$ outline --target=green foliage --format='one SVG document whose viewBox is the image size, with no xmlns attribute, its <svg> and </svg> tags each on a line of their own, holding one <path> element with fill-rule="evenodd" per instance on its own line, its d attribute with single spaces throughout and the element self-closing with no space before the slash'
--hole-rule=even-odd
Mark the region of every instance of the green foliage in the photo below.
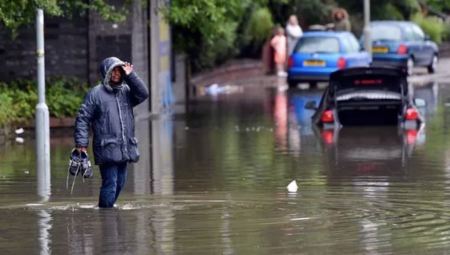
<svg viewBox="0 0 450 255">
<path fill-rule="evenodd" d="M 238 0 L 172 0 L 170 9 L 163 9 L 164 16 L 169 23 L 173 26 L 174 36 L 173 40 L 175 49 L 182 52 L 186 52 L 191 60 L 193 72 L 206 68 L 212 67 L 236 56 L 240 51 L 240 49 L 247 47 L 251 44 L 258 43 L 268 29 L 272 29 L 271 16 L 267 9 L 262 9 L 267 6 L 269 2 L 286 2 L 286 0 L 250 0 L 246 1 Z M 251 21 L 255 14 L 262 19 L 256 30 L 251 29 L 256 25 Z"/>
<path fill-rule="evenodd" d="M 7 1 L 0 1 L 0 20 L 7 28 L 16 29 L 20 26 L 33 23 L 36 16 L 36 8 L 38 7 L 42 8 L 45 14 L 51 16 L 71 16 L 72 13 L 79 13 L 85 15 L 87 10 L 98 12 L 104 20 L 115 21 L 124 21 L 127 13 L 126 4 L 131 0 L 126 0 L 124 6 L 120 7 L 113 7 L 104 0 L 93 0 L 89 1 L 89 4 L 84 0 L 9 0 Z"/>
<path fill-rule="evenodd" d="M 412 17 L 412 21 L 416 23 L 423 29 L 424 33 L 429 35 L 431 39 L 432 40 L 438 43 L 442 43 L 443 39 L 447 32 L 448 28 L 445 24 L 439 22 L 436 18 L 432 17 L 424 17 L 419 13 Z"/>
<path fill-rule="evenodd" d="M 441 12 L 450 11 L 450 1 L 446 0 L 425 0 L 424 2 L 430 6 L 432 8 L 436 10 Z"/>
<path fill-rule="evenodd" d="M 87 93 L 88 89 L 87 85 L 80 86 L 76 80 L 69 81 L 61 79 L 54 82 L 49 87 L 47 91 L 47 98 L 49 110 L 51 115 L 58 118 L 70 116 L 74 116 L 82 103 L 85 95 Z"/>
<path fill-rule="evenodd" d="M 0 83 L 0 128 L 24 124 L 35 117 L 35 109 L 37 102 L 37 84 L 35 81 L 23 80 L 19 80 L 9 83 Z M 87 85 L 81 84 L 75 79 L 70 80 L 64 79 L 47 79 L 46 101 L 49 108 L 50 116 L 55 117 L 70 117 L 75 115 L 85 95 L 89 89 Z"/>
<path fill-rule="evenodd" d="M 405 20 L 409 20 L 410 16 L 418 12 L 421 9 L 417 0 L 371 0 L 371 20 L 385 20 L 390 19 Z M 363 1 L 345 0 L 335 0 L 339 5 L 348 10 L 350 15 L 356 15 L 362 17 L 363 11 Z"/>
<path fill-rule="evenodd" d="M 257 41 L 258 42 L 262 42 L 266 40 L 270 37 L 274 24 L 272 20 L 272 16 L 269 9 L 267 8 L 260 8 L 252 13 L 251 19 L 249 23 L 250 31 L 252 32 L 253 36 L 253 40 Z"/>
</svg>

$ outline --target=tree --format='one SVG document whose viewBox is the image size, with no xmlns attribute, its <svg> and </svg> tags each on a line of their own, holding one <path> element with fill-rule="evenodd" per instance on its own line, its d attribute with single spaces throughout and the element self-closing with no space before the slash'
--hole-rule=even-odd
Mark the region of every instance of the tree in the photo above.
<svg viewBox="0 0 450 255">
<path fill-rule="evenodd" d="M 262 11 L 268 4 L 269 0 L 249 0 L 245 1 L 239 0 L 172 0 L 170 8 L 164 10 L 165 17 L 173 27 L 173 35 L 174 47 L 179 51 L 186 52 L 191 60 L 192 67 L 194 72 L 206 68 L 211 67 L 239 54 L 241 49 L 254 41 L 263 40 L 264 36 L 260 34 L 267 33 L 266 38 L 270 36 L 272 23 L 266 19 L 269 14 L 269 20 L 272 20 L 270 12 Z M 254 28 L 255 23 L 252 19 L 263 17 L 263 22 L 257 23 L 260 27 L 257 29 L 249 29 L 250 27 Z M 271 0 L 278 2 L 285 2 L 288 0 Z"/>
<path fill-rule="evenodd" d="M 71 16 L 72 13 L 77 12 L 85 15 L 88 10 L 97 12 L 106 20 L 119 22 L 125 20 L 125 16 L 127 12 L 126 8 L 126 4 L 132 0 L 125 0 L 124 5 L 118 8 L 109 4 L 104 0 L 25 0 L 6 0 L 4 1 L 0 1 L 0 23 L 4 24 L 6 27 L 14 30 L 18 28 L 19 26 L 29 24 L 34 22 L 37 7 L 42 8 L 45 14 L 51 16 Z"/>
</svg>

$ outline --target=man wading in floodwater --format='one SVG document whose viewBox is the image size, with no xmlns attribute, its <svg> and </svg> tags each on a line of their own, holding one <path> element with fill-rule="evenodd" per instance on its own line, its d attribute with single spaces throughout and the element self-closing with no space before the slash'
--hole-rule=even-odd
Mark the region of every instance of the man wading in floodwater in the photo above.
<svg viewBox="0 0 450 255">
<path fill-rule="evenodd" d="M 124 62 L 115 57 L 111 57 L 104 60 L 101 65 L 101 73 L 103 77 L 102 83 L 91 89 L 85 98 L 76 118 L 74 138 L 76 148 L 79 152 L 86 151 L 89 143 L 89 130 L 90 124 L 92 124 L 93 134 L 93 147 L 95 164 L 99 166 L 102 179 L 98 206 L 101 208 L 109 208 L 113 206 L 125 184 L 127 172 L 127 164 L 139 161 L 139 153 L 137 145 L 137 140 L 134 136 L 135 128 L 133 108 L 141 103 L 148 98 L 149 92 L 147 87 L 137 74 L 133 71 L 133 67 L 130 63 Z"/>
</svg>

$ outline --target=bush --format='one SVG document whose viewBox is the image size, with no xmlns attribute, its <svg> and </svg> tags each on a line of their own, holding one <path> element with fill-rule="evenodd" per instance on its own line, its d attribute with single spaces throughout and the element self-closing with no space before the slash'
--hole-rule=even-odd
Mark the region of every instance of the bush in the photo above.
<svg viewBox="0 0 450 255">
<path fill-rule="evenodd" d="M 442 43 L 443 40 L 447 33 L 446 31 L 447 29 L 446 25 L 435 18 L 431 17 L 425 17 L 419 13 L 418 13 L 413 16 L 411 20 L 416 23 L 423 29 L 424 33 L 429 35 L 431 39 L 437 43 Z"/>
<path fill-rule="evenodd" d="M 10 83 L 0 82 L 0 128 L 4 128 L 13 127 L 19 125 L 27 124 L 27 122 L 35 117 L 35 110 L 38 99 L 37 86 L 36 81 L 24 80 L 17 80 Z M 77 111 L 83 100 L 89 88 L 86 84 L 80 84 L 77 80 L 59 79 L 51 78 L 46 80 L 46 102 L 49 108 L 50 116 L 59 118 L 64 117 L 72 117 L 76 115 Z"/>
<path fill-rule="evenodd" d="M 265 42 L 268 38 L 270 38 L 272 30 L 274 26 L 273 22 L 272 21 L 272 14 L 271 14 L 269 9 L 267 8 L 260 8 L 252 13 L 251 19 L 250 22 L 250 31 L 252 35 L 252 39 L 257 43 L 261 43 Z"/>
</svg>

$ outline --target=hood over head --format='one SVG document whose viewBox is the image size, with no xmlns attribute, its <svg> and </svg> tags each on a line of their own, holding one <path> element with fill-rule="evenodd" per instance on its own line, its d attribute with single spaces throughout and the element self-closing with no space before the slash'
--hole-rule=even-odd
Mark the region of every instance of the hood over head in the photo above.
<svg viewBox="0 0 450 255">
<path fill-rule="evenodd" d="M 113 86 L 114 86 L 114 88 L 119 88 L 124 85 L 123 84 L 123 76 L 124 74 L 122 72 L 122 80 L 121 84 L 118 85 L 111 85 L 110 82 L 112 70 L 116 67 L 125 65 L 125 63 L 119 59 L 115 57 L 110 57 L 105 59 L 104 59 L 101 64 L 100 69 L 103 79 L 102 83 L 108 91 L 112 92 L 113 91 Z"/>
<path fill-rule="evenodd" d="M 338 13 L 342 13 L 343 18 L 340 20 L 344 20 L 349 19 L 349 17 L 348 13 L 345 9 L 341 8 L 336 8 L 332 10 L 332 14 L 331 14 L 333 22 L 334 21 L 341 21 L 336 18 L 338 17 L 336 17 Z"/>
</svg>

